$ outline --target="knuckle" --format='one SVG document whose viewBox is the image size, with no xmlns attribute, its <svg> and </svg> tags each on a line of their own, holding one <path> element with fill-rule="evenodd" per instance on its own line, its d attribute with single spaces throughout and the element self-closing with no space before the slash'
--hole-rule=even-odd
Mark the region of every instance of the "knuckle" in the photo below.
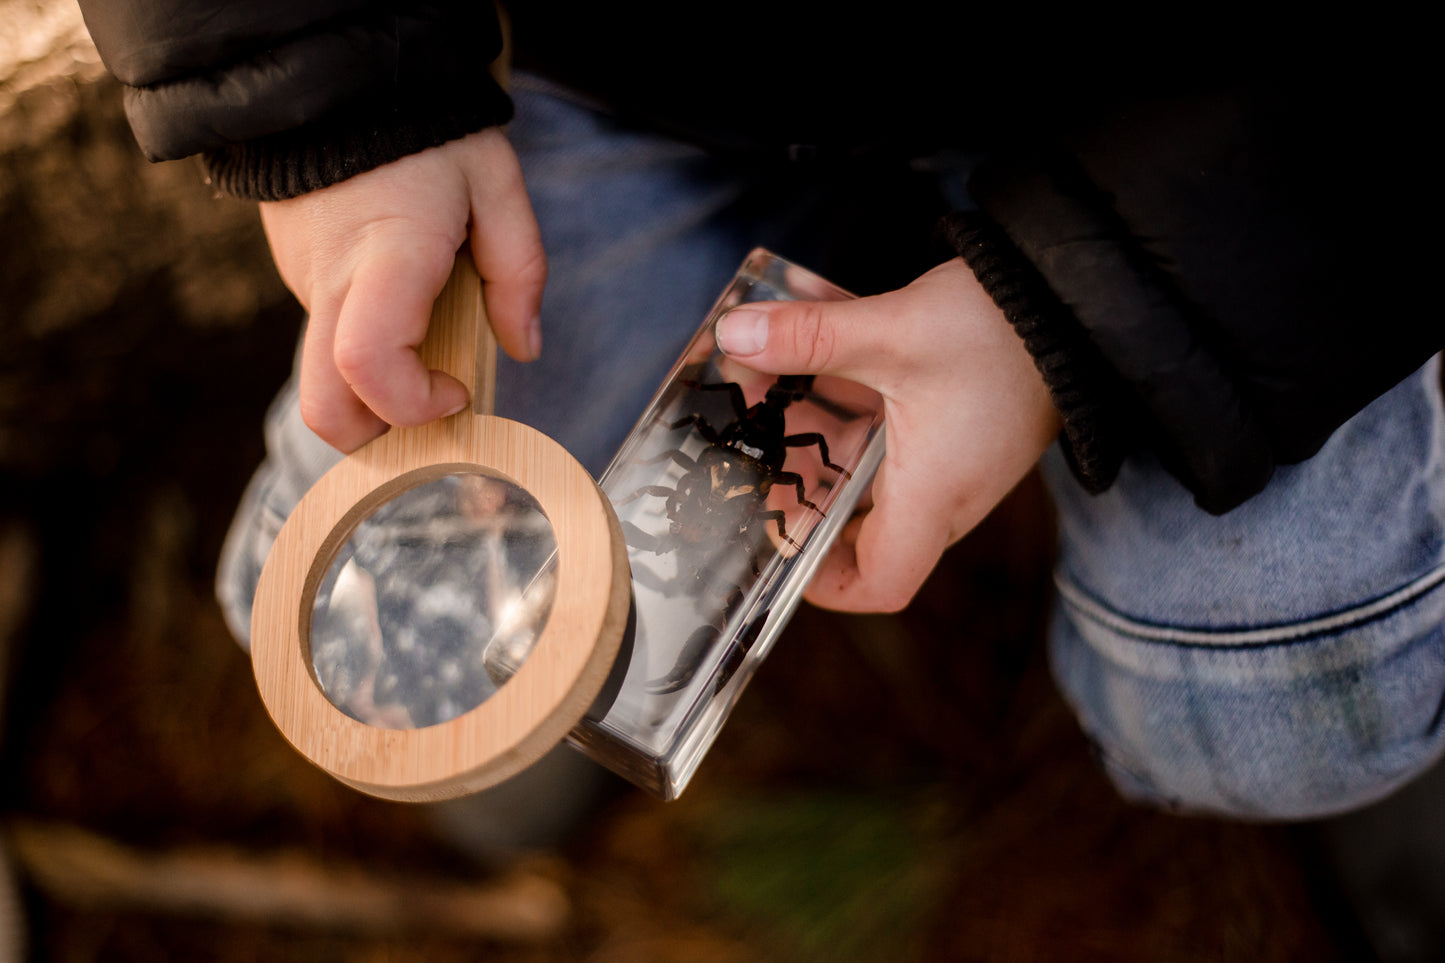
<svg viewBox="0 0 1445 963">
<path fill-rule="evenodd" d="M 374 349 L 370 344 L 339 335 L 333 344 L 332 359 L 337 370 L 345 381 L 353 387 L 366 384 L 374 365 Z"/>
<path fill-rule="evenodd" d="M 877 609 L 880 613 L 891 614 L 900 612 L 908 607 L 912 600 L 915 593 L 913 589 L 896 586 L 892 586 L 881 592 L 877 599 Z"/>
<path fill-rule="evenodd" d="M 525 283 L 540 285 L 546 282 L 548 274 L 548 262 L 543 247 L 539 243 L 531 246 L 529 251 L 521 258 L 516 266 L 515 276 Z"/>
<path fill-rule="evenodd" d="M 836 349 L 836 336 L 831 326 L 827 323 L 824 309 L 821 303 L 805 303 L 799 308 L 792 327 L 793 335 L 793 354 L 804 372 L 813 373 L 825 371 L 831 366 Z"/>
<path fill-rule="evenodd" d="M 344 432 L 344 419 L 340 417 L 333 406 L 326 405 L 315 399 L 303 395 L 299 400 L 299 408 L 302 421 L 311 431 L 324 440 L 331 442 Z"/>
</svg>

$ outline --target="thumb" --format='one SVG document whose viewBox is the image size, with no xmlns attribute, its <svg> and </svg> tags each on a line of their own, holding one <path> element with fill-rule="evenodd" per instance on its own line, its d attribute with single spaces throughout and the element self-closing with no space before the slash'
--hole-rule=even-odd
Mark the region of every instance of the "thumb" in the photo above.
<svg viewBox="0 0 1445 963">
<path fill-rule="evenodd" d="M 868 383 L 869 376 L 892 351 L 877 322 L 878 315 L 868 299 L 829 302 L 805 301 L 748 303 L 734 308 L 721 317 L 716 327 L 717 345 L 724 353 L 755 370 L 770 374 L 828 374 Z"/>
<path fill-rule="evenodd" d="M 477 170 L 469 182 L 472 189 L 470 238 L 475 265 L 484 282 L 484 294 L 488 317 L 502 349 L 519 361 L 535 360 L 541 352 L 540 307 L 547 274 L 547 263 L 539 228 L 516 156 L 505 136 L 493 128 L 468 138 L 476 150 L 466 157 Z"/>
</svg>

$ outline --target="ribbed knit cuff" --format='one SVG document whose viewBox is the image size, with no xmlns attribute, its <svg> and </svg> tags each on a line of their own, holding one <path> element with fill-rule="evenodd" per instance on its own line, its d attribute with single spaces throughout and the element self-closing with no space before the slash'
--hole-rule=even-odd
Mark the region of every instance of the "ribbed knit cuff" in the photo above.
<svg viewBox="0 0 1445 963">
<path fill-rule="evenodd" d="M 1077 479 L 1089 492 L 1101 492 L 1112 484 L 1127 453 L 1131 436 L 1124 385 L 1089 340 L 1087 332 L 1000 228 L 977 212 L 956 212 L 944 218 L 939 227 L 942 239 L 961 256 L 1024 342 L 1062 417 L 1062 448 Z"/>
<path fill-rule="evenodd" d="M 414 104 L 368 105 L 365 109 L 343 112 L 315 124 L 223 148 L 203 156 L 212 184 L 227 194 L 260 201 L 282 200 L 320 189 L 398 159 L 510 120 L 513 103 L 496 85 L 486 84 L 447 104 L 428 104 L 424 109 Z"/>
</svg>

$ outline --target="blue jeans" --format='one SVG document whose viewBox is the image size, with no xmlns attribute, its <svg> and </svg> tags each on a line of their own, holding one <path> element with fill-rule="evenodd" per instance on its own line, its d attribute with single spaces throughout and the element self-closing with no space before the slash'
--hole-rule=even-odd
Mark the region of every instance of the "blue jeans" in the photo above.
<svg viewBox="0 0 1445 963">
<path fill-rule="evenodd" d="M 1337 431 L 1313 460 L 1280 469 L 1264 493 L 1222 517 L 1209 516 L 1149 457 L 1134 457 L 1110 490 L 1094 498 L 1082 493 L 1055 451 L 1043 464 L 1060 516 L 1059 598 L 1051 628 L 1050 655 L 1056 677 L 1119 788 L 1128 796 L 1161 805 L 1264 818 L 1307 817 L 1352 809 L 1388 794 L 1445 754 L 1445 428 L 1438 356 Z"/>
<path fill-rule="evenodd" d="M 1075 485 L 1055 452 L 1044 465 L 1061 513 L 1062 560 L 1051 648 L 1056 675 L 1123 792 L 1147 801 L 1255 816 L 1297 817 L 1350 807 L 1380 796 L 1421 770 L 1445 748 L 1440 717 L 1445 681 L 1444 455 L 1437 364 L 1388 394 L 1333 438 L 1322 454 L 1305 465 L 1283 470 L 1267 492 L 1222 520 L 1202 514 L 1173 479 L 1143 457 L 1130 463 L 1109 493 L 1093 499 Z M 748 250 L 757 244 L 827 273 L 813 254 L 818 222 L 852 200 L 852 188 L 759 186 L 757 171 L 733 168 L 692 146 L 621 126 L 566 93 L 523 75 L 513 82 L 518 114 L 508 131 L 522 164 L 551 265 L 542 311 L 545 347 L 540 362 L 499 366 L 497 413 L 534 425 L 555 438 L 598 475 Z M 243 642 L 248 638 L 251 601 L 261 565 L 286 515 L 338 455 L 307 430 L 298 414 L 293 378 L 267 415 L 268 456 L 246 493 L 223 552 L 217 588 L 230 628 Z M 941 191 L 958 205 L 967 158 L 934 158 Z"/>
</svg>

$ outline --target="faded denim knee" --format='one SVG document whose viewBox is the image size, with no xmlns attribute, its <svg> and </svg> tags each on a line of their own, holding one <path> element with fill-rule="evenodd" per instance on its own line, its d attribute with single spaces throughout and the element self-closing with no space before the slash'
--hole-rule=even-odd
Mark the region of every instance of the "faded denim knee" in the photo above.
<svg viewBox="0 0 1445 963">
<path fill-rule="evenodd" d="M 1050 655 L 1056 677 L 1116 786 L 1127 798 L 1171 809 L 1214 813 L 1249 819 L 1301 819 L 1341 812 L 1378 800 L 1427 769 L 1445 750 L 1445 575 L 1444 568 L 1385 597 L 1320 620 L 1231 632 L 1197 632 L 1133 623 L 1066 586 L 1055 619 Z"/>
<path fill-rule="evenodd" d="M 1051 659 L 1060 685 L 1124 794 L 1159 804 L 1257 818 L 1304 818 L 1364 805 L 1404 783 L 1445 752 L 1445 422 L 1438 356 L 1340 428 L 1312 460 L 1279 469 L 1264 492 L 1224 516 L 1208 516 L 1159 464 L 1144 456 L 1129 459 L 1111 490 L 1092 498 L 1074 484 L 1056 451 L 1043 463 L 1060 517 L 1059 599 L 1051 641 Z"/>
</svg>

